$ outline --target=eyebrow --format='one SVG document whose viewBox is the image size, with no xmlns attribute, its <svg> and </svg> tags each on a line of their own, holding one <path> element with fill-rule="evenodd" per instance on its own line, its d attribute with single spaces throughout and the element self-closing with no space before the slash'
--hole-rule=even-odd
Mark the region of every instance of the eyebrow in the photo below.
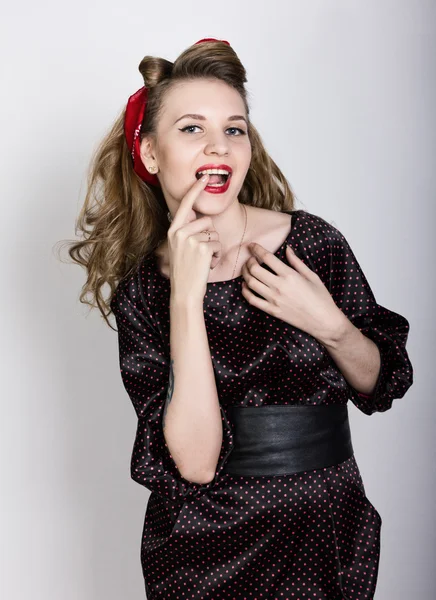
<svg viewBox="0 0 436 600">
<path fill-rule="evenodd" d="M 207 120 L 205 119 L 207 118 L 202 115 L 198 114 L 185 114 L 176 120 L 174 123 L 175 124 L 182 119 L 187 117 L 198 120 Z M 228 118 L 229 121 L 242 120 L 248 125 L 247 119 L 244 116 L 240 115 L 233 115 Z"/>
</svg>

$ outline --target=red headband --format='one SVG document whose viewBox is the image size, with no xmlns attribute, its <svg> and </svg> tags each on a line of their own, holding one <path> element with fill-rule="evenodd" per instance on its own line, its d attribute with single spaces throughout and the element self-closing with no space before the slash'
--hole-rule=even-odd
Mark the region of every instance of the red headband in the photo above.
<svg viewBox="0 0 436 600">
<path fill-rule="evenodd" d="M 133 162 L 133 168 L 140 178 L 146 182 L 160 187 L 160 183 L 156 175 L 151 174 L 145 167 L 140 157 L 140 138 L 139 136 L 147 103 L 148 95 L 148 89 L 144 86 L 129 97 L 125 113 L 124 128 L 125 135 L 129 149 L 130 149 Z M 222 40 L 218 40 L 214 38 L 204 38 L 193 44 L 195 45 L 203 42 L 214 41 L 221 41 L 229 45 L 229 42 Z"/>
</svg>

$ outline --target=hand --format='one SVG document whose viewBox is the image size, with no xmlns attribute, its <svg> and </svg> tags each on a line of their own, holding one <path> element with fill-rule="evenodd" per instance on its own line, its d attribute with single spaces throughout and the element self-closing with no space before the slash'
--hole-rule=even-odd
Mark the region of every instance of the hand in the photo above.
<svg viewBox="0 0 436 600">
<path fill-rule="evenodd" d="M 182 199 L 169 228 L 167 234 L 170 269 L 171 288 L 180 298 L 204 298 L 207 287 L 207 282 L 210 271 L 220 260 L 222 250 L 218 233 L 215 229 L 212 218 L 208 216 L 197 218 L 196 214 L 192 207 L 209 181 L 209 174 L 205 179 L 201 178 L 194 183 Z M 210 231 L 210 242 L 208 233 L 204 233 L 205 229 Z"/>
<path fill-rule="evenodd" d="M 290 266 L 287 265 L 276 256 L 258 244 L 254 243 L 248 246 L 253 255 L 247 260 L 242 269 L 243 282 L 242 287 L 242 294 L 249 303 L 270 315 L 280 319 L 287 323 L 308 333 L 320 341 L 329 340 L 337 329 L 343 327 L 347 318 L 335 303 L 331 295 L 318 275 L 307 266 L 296 255 L 290 246 L 286 246 L 286 257 Z M 267 264 L 275 274 L 262 267 L 261 263 Z M 263 297 L 259 299 L 251 290 Z"/>
</svg>

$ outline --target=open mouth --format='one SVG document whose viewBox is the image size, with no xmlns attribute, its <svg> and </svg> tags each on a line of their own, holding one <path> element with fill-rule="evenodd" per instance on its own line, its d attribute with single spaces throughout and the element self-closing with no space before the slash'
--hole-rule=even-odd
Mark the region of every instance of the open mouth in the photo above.
<svg viewBox="0 0 436 600">
<path fill-rule="evenodd" d="M 213 172 L 209 173 L 209 179 L 206 187 L 221 187 L 225 185 L 231 176 L 231 173 L 220 170 L 215 170 L 219 172 Z M 210 171 L 200 171 L 196 173 L 196 179 L 200 179 L 202 175 Z"/>
</svg>

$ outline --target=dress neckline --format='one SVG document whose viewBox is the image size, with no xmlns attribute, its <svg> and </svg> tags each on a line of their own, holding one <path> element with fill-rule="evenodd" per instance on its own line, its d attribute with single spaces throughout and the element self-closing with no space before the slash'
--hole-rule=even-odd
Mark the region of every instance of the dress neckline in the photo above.
<svg viewBox="0 0 436 600">
<path fill-rule="evenodd" d="M 273 254 L 276 256 L 280 253 L 285 246 L 294 230 L 295 225 L 297 220 L 296 217 L 301 211 L 301 209 L 294 210 L 283 210 L 279 212 L 286 213 L 292 215 L 291 224 L 290 229 L 282 243 L 279 247 Z M 153 252 L 149 257 L 151 260 L 155 271 L 159 278 L 169 284 L 170 279 L 161 273 L 158 267 L 158 258 Z M 236 277 L 227 280 L 207 282 L 206 286 L 210 287 L 219 285 L 223 285 L 239 281 L 243 278 L 242 273 Z"/>
</svg>

